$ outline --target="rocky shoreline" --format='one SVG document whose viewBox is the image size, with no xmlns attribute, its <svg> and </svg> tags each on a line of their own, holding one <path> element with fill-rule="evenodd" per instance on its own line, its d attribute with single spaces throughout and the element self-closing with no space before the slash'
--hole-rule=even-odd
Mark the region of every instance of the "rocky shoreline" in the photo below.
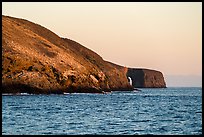
<svg viewBox="0 0 204 137">
<path fill-rule="evenodd" d="M 23 84 L 12 84 L 8 85 L 2 85 L 2 94 L 8 93 L 11 94 L 28 93 L 29 94 L 58 94 L 75 93 L 97 93 L 102 94 L 109 93 L 115 91 L 133 91 L 134 89 L 125 88 L 123 89 L 101 90 L 100 90 L 93 88 L 88 88 L 90 87 L 85 88 L 69 87 L 65 89 L 40 89 L 35 87 L 31 87 L 27 85 Z"/>
</svg>

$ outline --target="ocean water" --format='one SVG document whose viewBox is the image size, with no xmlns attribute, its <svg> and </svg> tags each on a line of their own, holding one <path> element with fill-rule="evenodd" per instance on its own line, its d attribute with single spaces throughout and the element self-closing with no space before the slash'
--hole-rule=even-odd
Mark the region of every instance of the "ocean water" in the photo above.
<svg viewBox="0 0 204 137">
<path fill-rule="evenodd" d="M 202 88 L 191 88 L 172 88 L 156 89 L 148 88 L 138 92 L 123 91 L 119 91 L 106 94 L 74 93 L 75 94 L 57 95 L 29 95 L 25 94 L 19 95 L 2 95 L 2 134 L 5 135 L 70 135 L 80 135 L 78 134 L 86 135 L 88 134 L 99 135 L 147 135 L 151 134 L 156 135 L 198 135 L 202 134 Z"/>
</svg>

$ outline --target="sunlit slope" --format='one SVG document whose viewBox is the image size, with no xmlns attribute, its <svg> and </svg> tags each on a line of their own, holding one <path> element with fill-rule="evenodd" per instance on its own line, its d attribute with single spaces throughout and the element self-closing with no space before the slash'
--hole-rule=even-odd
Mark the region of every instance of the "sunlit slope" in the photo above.
<svg viewBox="0 0 204 137">
<path fill-rule="evenodd" d="M 2 15 L 2 78 L 3 92 L 12 92 L 49 93 L 76 92 L 100 92 L 103 90 L 107 91 L 114 90 L 131 90 L 132 88 L 129 84 L 124 69 L 119 69 L 103 60 L 99 55 L 78 43 L 72 40 L 65 38 L 61 38 L 49 30 L 37 24 L 21 19 L 5 16 Z"/>
</svg>

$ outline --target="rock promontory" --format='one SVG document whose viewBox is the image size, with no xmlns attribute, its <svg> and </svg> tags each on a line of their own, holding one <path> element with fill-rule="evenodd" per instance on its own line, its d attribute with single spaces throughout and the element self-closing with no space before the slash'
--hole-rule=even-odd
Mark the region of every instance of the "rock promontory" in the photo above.
<svg viewBox="0 0 204 137">
<path fill-rule="evenodd" d="M 164 87 L 164 82 L 158 81 L 162 79 L 161 74 L 154 71 L 149 71 L 143 70 L 141 74 L 134 70 L 128 69 L 126 67 L 120 66 L 104 60 L 101 56 L 77 42 L 66 38 L 62 38 L 44 27 L 26 20 L 2 15 L 2 89 L 2 93 L 19 93 L 24 92 L 36 94 L 48 94 L 52 93 L 57 94 L 65 93 L 82 92 L 100 93 L 118 90 L 133 90 L 133 86 L 140 87 Z M 128 81 L 127 76 L 132 77 L 134 83 L 132 87 Z"/>
<path fill-rule="evenodd" d="M 128 78 L 129 76 L 132 80 L 132 83 L 133 87 L 138 88 L 165 88 L 166 86 L 166 84 L 162 73 L 158 71 L 154 70 L 147 69 L 133 68 L 128 68 L 127 75 Z"/>
</svg>

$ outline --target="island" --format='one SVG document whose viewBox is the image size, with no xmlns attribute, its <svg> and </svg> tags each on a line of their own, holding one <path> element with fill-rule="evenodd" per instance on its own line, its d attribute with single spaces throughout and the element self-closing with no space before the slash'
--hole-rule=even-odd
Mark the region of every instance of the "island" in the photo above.
<svg viewBox="0 0 204 137">
<path fill-rule="evenodd" d="M 42 94 L 52 94 L 75 93 L 73 92 L 82 93 L 101 93 L 115 91 L 131 91 L 135 88 L 144 88 L 148 87 L 155 88 L 162 88 L 166 86 L 162 73 L 158 71 L 145 69 L 129 68 L 112 63 L 104 60 L 101 56 L 77 42 L 67 38 L 62 38 L 46 28 L 37 24 L 24 19 L 16 18 L 2 15 L 2 93 L 11 93 L 15 94 L 19 93 Z M 132 85 L 128 82 L 128 77 L 131 77 L 132 81 Z"/>
</svg>

